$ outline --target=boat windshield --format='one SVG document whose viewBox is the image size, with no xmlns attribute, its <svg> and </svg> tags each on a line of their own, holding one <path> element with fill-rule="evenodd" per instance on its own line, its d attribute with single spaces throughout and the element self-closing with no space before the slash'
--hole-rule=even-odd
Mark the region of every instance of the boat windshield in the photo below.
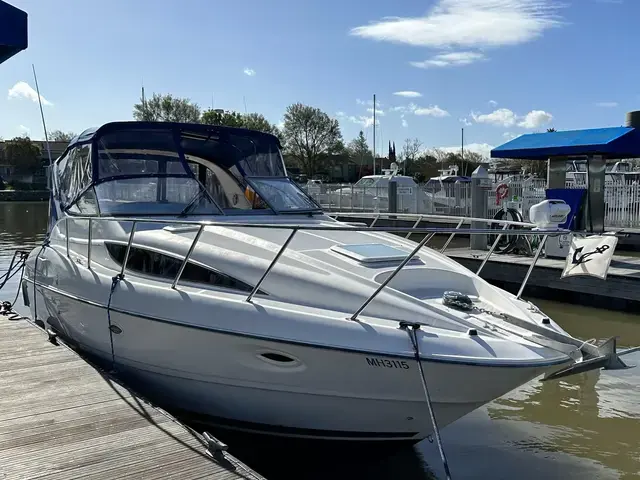
<svg viewBox="0 0 640 480">
<path fill-rule="evenodd" d="M 354 184 L 354 187 L 372 187 L 376 186 L 379 182 L 379 179 L 370 177 L 364 177 Z"/>
<path fill-rule="evenodd" d="M 108 216 L 115 215 L 165 215 L 178 216 L 240 213 L 280 213 L 316 210 L 321 208 L 286 176 L 286 172 L 276 137 L 249 131 L 199 126 L 191 131 L 187 128 L 129 128 L 108 131 L 86 144 L 70 149 L 56 164 L 56 182 L 62 206 L 71 213 Z"/>
</svg>

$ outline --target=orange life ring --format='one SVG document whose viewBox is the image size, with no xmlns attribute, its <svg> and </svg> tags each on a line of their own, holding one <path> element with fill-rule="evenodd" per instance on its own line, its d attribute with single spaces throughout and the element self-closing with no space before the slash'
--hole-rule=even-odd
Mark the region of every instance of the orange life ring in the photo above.
<svg viewBox="0 0 640 480">
<path fill-rule="evenodd" d="M 496 189 L 496 203 L 499 205 L 501 202 L 501 200 L 505 199 L 508 195 L 509 188 L 507 184 L 503 183 L 503 184 L 498 185 Z"/>
</svg>

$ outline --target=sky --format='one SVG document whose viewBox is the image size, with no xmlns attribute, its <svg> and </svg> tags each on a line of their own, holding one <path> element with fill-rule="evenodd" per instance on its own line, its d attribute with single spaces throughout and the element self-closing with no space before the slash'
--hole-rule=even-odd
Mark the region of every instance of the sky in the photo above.
<svg viewBox="0 0 640 480">
<path fill-rule="evenodd" d="M 376 95 L 376 149 L 386 154 L 388 141 L 394 141 L 399 154 L 406 138 L 418 138 L 426 148 L 460 149 L 463 127 L 465 147 L 483 154 L 517 135 L 554 128 L 564 130 L 623 125 L 626 111 L 640 109 L 640 67 L 637 56 L 639 0 L 396 0 L 330 0 L 302 2 L 297 0 L 160 0 L 8 0 L 29 14 L 29 47 L 0 66 L 0 136 L 6 139 L 27 133 L 33 139 L 44 138 L 32 69 L 35 65 L 48 130 L 79 131 L 111 121 L 132 119 L 132 105 L 138 101 L 143 83 L 148 97 L 152 92 L 187 97 L 201 106 L 262 113 L 273 123 L 280 124 L 287 106 L 298 101 L 319 108 L 338 120 L 346 143 L 362 130 L 372 145 L 372 98 Z"/>
</svg>

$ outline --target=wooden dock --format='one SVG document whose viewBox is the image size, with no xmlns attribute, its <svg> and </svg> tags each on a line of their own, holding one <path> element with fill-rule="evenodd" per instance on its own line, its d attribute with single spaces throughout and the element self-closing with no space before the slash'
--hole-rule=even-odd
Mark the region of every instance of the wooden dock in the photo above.
<svg viewBox="0 0 640 480">
<path fill-rule="evenodd" d="M 525 288 L 524 295 L 552 300 L 560 300 L 567 303 L 573 303 L 600 308 L 623 311 L 640 307 L 640 258 L 614 255 L 606 281 L 594 277 L 577 276 L 560 279 L 565 263 L 563 259 L 539 258 Z M 481 271 L 481 277 L 493 284 L 512 292 L 517 292 L 533 259 L 525 256 L 494 254 Z M 452 248 L 445 251 L 448 256 L 472 271 L 477 271 L 487 253 L 481 250 L 472 250 L 468 248 Z"/>
<path fill-rule="evenodd" d="M 151 405 L 101 370 L 91 365 L 67 347 L 50 343 L 45 332 L 24 319 L 12 320 L 0 315 L 0 480 L 36 479 L 58 480 L 83 479 L 213 479 L 218 480 L 259 479 L 263 478 L 227 453 L 211 456 L 201 435 L 187 428 L 165 412 Z"/>
</svg>

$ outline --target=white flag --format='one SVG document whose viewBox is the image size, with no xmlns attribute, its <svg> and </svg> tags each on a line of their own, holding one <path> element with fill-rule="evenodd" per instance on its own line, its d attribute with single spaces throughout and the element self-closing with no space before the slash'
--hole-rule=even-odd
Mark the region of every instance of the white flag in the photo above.
<svg viewBox="0 0 640 480">
<path fill-rule="evenodd" d="M 573 238 L 570 250 L 567 256 L 564 270 L 560 278 L 572 276 L 593 276 L 605 280 L 618 240 L 614 235 L 608 235 L 596 235 L 583 238 Z"/>
</svg>

